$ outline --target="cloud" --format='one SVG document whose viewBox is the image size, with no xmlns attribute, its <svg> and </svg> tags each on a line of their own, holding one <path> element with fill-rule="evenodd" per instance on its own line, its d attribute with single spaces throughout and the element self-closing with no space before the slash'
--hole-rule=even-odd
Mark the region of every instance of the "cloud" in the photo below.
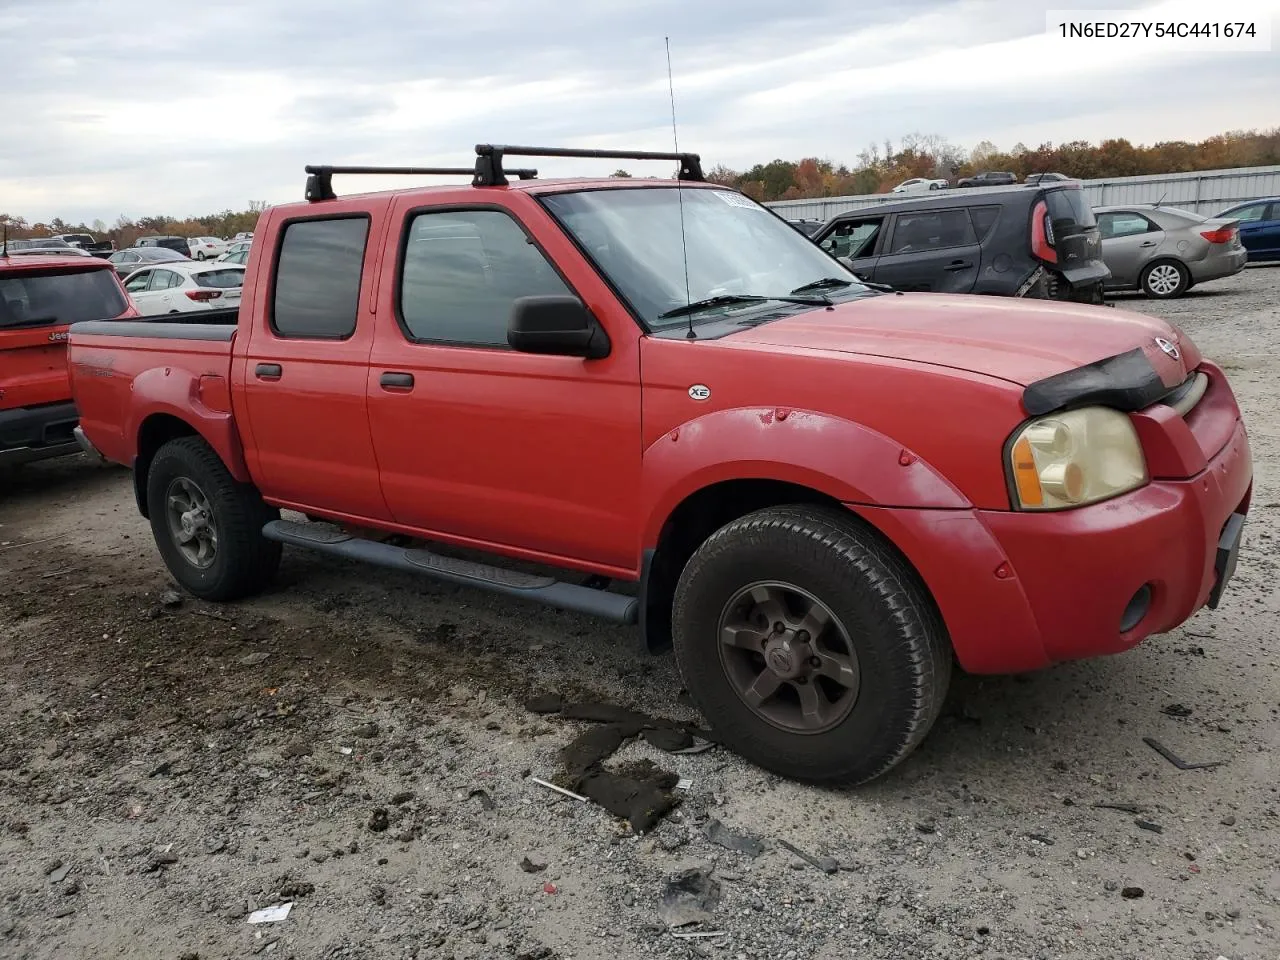
<svg viewBox="0 0 1280 960">
<path fill-rule="evenodd" d="M 614 0 L 565 8 L 522 0 L 487 0 L 482 4 L 410 4 L 392 0 L 229 0 L 138 18 L 97 0 L 0 0 L 0 61 L 6 64 L 6 88 L 0 114 L 0 208 L 33 219 L 113 219 L 119 214 L 197 214 L 257 200 L 276 202 L 300 197 L 305 163 L 468 164 L 474 142 L 493 141 L 663 149 L 671 139 L 664 36 L 671 40 L 681 146 L 730 167 L 804 154 L 851 161 L 866 144 L 916 131 L 938 133 L 964 145 L 986 138 L 1003 145 L 1123 136 L 1139 141 L 1198 138 L 1230 128 L 1274 124 L 1274 90 L 1280 89 L 1280 59 L 1269 53 L 1205 54 L 1148 44 L 1067 46 L 1046 37 L 1045 8 L 1070 1 L 1013 4 L 1012 0 L 819 0 L 789 7 L 762 0 Z M 543 174 L 606 173 L 619 164 L 543 161 Z M 1253 7 L 1274 19 L 1280 0 L 1252 0 Z"/>
</svg>

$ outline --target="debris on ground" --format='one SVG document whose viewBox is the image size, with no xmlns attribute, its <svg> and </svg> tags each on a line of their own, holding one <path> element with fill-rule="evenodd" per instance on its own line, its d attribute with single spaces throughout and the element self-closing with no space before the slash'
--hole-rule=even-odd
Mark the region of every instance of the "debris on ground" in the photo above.
<svg viewBox="0 0 1280 960">
<path fill-rule="evenodd" d="M 672 744 L 694 744 L 692 734 L 679 724 L 608 703 L 581 702 L 562 704 L 558 712 L 562 718 L 595 722 L 602 725 L 584 731 L 562 749 L 558 755 L 564 773 L 558 779 L 563 787 L 534 779 L 542 785 L 569 795 L 592 800 L 616 816 L 626 819 L 637 834 L 649 831 L 678 804 L 679 800 L 672 792 L 682 780 L 677 775 L 661 770 L 649 762 L 623 770 L 608 770 L 603 764 L 627 742 L 643 733 L 674 731 L 689 734 L 687 738 L 671 739 Z M 549 695 L 526 701 L 526 706 L 549 707 L 554 705 L 553 697 Z"/>
<path fill-rule="evenodd" d="M 369 721 L 355 727 L 351 732 L 352 736 L 362 739 L 373 739 L 379 736 L 380 729 L 377 723 L 373 721 Z"/>
<path fill-rule="evenodd" d="M 368 829 L 373 832 L 379 833 L 384 832 L 390 827 L 390 821 L 388 811 L 384 808 L 376 808 L 372 813 L 368 822 Z"/>
<path fill-rule="evenodd" d="M 1144 888 L 1135 886 L 1126 886 L 1121 891 L 1121 896 L 1126 899 L 1135 899 L 1142 898 L 1145 894 Z"/>
<path fill-rule="evenodd" d="M 829 875 L 833 875 L 839 871 L 839 863 L 836 859 L 829 857 L 816 858 L 806 853 L 784 840 L 779 840 L 778 844 L 814 867 Z"/>
<path fill-rule="evenodd" d="M 1209 769 L 1224 765 L 1226 761 L 1214 761 L 1199 763 L 1190 763 L 1181 759 L 1168 748 L 1153 738 L 1144 736 L 1143 741 L 1180 770 Z"/>
<path fill-rule="evenodd" d="M 670 879 L 665 887 L 658 911 L 659 917 L 670 929 L 677 929 L 699 923 L 709 923 L 713 918 L 713 912 L 720 900 L 721 890 L 719 882 L 713 878 L 709 872 L 698 868 L 690 868 L 677 874 Z"/>
<path fill-rule="evenodd" d="M 286 902 L 251 912 L 247 919 L 247 923 L 252 924 L 272 923 L 285 920 L 289 915 L 293 906 L 293 902 Z"/>
<path fill-rule="evenodd" d="M 1135 825 L 1141 829 L 1158 834 L 1163 834 L 1163 827 L 1155 822 L 1139 818 L 1134 821 Z"/>
<path fill-rule="evenodd" d="M 60 865 L 48 872 L 49 884 L 56 885 L 61 883 L 66 879 L 72 868 L 71 864 L 63 864 L 59 861 L 57 861 Z"/>
<path fill-rule="evenodd" d="M 392 797 L 390 801 L 392 805 L 400 806 L 415 799 L 415 793 L 411 790 L 406 790 L 395 793 Z"/>
<path fill-rule="evenodd" d="M 646 730 L 643 735 L 646 742 L 658 749 L 671 753 L 690 749 L 695 746 L 694 737 L 687 731 L 682 729 L 665 727 L 663 728 Z"/>
<path fill-rule="evenodd" d="M 183 601 L 182 597 L 176 590 L 170 589 L 166 589 L 159 595 L 159 602 L 161 606 L 167 609 L 171 609 L 179 607 Z"/>
<path fill-rule="evenodd" d="M 563 699 L 558 694 L 548 694 L 531 698 L 525 702 L 526 709 L 533 713 L 540 714 L 555 714 L 560 712 L 564 705 Z"/>
<path fill-rule="evenodd" d="M 553 883 L 549 881 L 544 883 L 543 888 L 544 893 L 550 895 L 554 895 L 559 892 L 559 888 Z"/>
<path fill-rule="evenodd" d="M 276 893 L 276 898 L 282 901 L 292 901 L 315 892 L 315 884 L 308 882 L 282 878 Z"/>
<path fill-rule="evenodd" d="M 167 851 L 153 855 L 143 872 L 150 873 L 160 872 L 177 863 L 178 859 L 177 855 Z"/>
<path fill-rule="evenodd" d="M 709 841 L 727 849 L 743 853 L 751 857 L 756 857 L 762 854 L 765 848 L 761 840 L 753 836 L 732 830 L 715 818 L 708 822 L 705 831 L 706 836 Z"/>
<path fill-rule="evenodd" d="M 1105 809 L 1128 813 L 1135 816 L 1144 813 L 1143 807 L 1135 804 L 1117 803 L 1096 803 L 1092 805 L 1096 809 Z"/>
<path fill-rule="evenodd" d="M 247 655 L 241 658 L 237 662 L 243 666 L 250 667 L 260 665 L 270 658 L 271 654 L 268 652 L 256 652 Z"/>
<path fill-rule="evenodd" d="M 469 799 L 474 798 L 479 799 L 482 809 L 487 810 L 492 810 L 496 809 L 497 805 L 488 792 L 481 788 L 471 789 L 468 795 Z"/>
<path fill-rule="evenodd" d="M 1192 708 L 1180 703 L 1172 703 L 1162 707 L 1161 712 L 1167 715 L 1174 717 L 1183 718 L 1191 716 L 1193 712 Z"/>
<path fill-rule="evenodd" d="M 547 789 L 554 791 L 563 795 L 582 802 L 587 802 L 588 798 L 572 791 L 568 790 L 550 782 L 530 775 L 528 779 L 532 782 Z"/>
<path fill-rule="evenodd" d="M 519 866 L 523 872 L 531 874 L 541 872 L 546 869 L 547 864 L 537 864 L 532 861 L 527 856 L 521 859 Z"/>
</svg>

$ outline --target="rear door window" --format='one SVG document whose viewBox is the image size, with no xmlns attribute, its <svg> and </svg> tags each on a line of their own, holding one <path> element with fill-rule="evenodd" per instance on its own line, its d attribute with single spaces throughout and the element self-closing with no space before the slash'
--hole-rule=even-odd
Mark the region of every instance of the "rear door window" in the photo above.
<svg viewBox="0 0 1280 960">
<path fill-rule="evenodd" d="M 292 222 L 285 228 L 276 265 L 271 326 L 282 337 L 321 339 L 346 339 L 355 331 L 369 220 L 366 215 L 351 217 Z"/>
<path fill-rule="evenodd" d="M 53 273 L 45 272 L 28 274 L 9 272 L 0 275 L 0 329 L 32 326 L 68 324 L 83 321 L 115 318 L 124 312 L 127 305 L 113 271 L 100 269 L 71 273 Z"/>
<path fill-rule="evenodd" d="M 949 210 L 932 210 L 898 214 L 889 253 L 913 253 L 977 243 L 967 210 L 960 208 Z"/>
</svg>

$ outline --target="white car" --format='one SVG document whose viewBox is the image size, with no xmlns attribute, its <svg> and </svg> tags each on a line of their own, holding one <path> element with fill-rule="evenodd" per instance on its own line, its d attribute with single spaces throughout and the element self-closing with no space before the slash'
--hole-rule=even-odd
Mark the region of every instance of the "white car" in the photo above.
<svg viewBox="0 0 1280 960">
<path fill-rule="evenodd" d="M 243 266 L 221 263 L 201 263 L 189 261 L 177 261 L 149 266 L 131 273 L 124 282 L 125 289 L 142 315 L 149 316 L 239 307 L 244 275 Z"/>
<path fill-rule="evenodd" d="M 195 237 L 188 240 L 191 258 L 197 260 L 215 259 L 226 252 L 227 242 L 215 237 Z"/>
<path fill-rule="evenodd" d="M 226 262 L 244 265 L 246 264 L 251 245 L 251 241 L 234 241 L 229 244 L 225 253 L 216 259 L 220 262 Z"/>
<path fill-rule="evenodd" d="M 892 189 L 891 193 L 909 193 L 933 190 L 944 189 L 949 187 L 948 181 L 944 179 L 913 178 L 899 184 Z"/>
</svg>

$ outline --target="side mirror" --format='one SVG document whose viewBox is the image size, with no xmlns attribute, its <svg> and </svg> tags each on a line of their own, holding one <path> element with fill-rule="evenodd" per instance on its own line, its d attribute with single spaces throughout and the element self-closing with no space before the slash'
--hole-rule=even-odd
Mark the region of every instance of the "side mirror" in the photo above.
<svg viewBox="0 0 1280 960">
<path fill-rule="evenodd" d="M 610 345 L 607 335 L 580 299 L 571 295 L 543 295 L 518 298 L 514 302 L 508 328 L 507 339 L 510 346 L 519 352 L 582 357 L 588 359 L 602 359 L 610 354 Z"/>
</svg>

